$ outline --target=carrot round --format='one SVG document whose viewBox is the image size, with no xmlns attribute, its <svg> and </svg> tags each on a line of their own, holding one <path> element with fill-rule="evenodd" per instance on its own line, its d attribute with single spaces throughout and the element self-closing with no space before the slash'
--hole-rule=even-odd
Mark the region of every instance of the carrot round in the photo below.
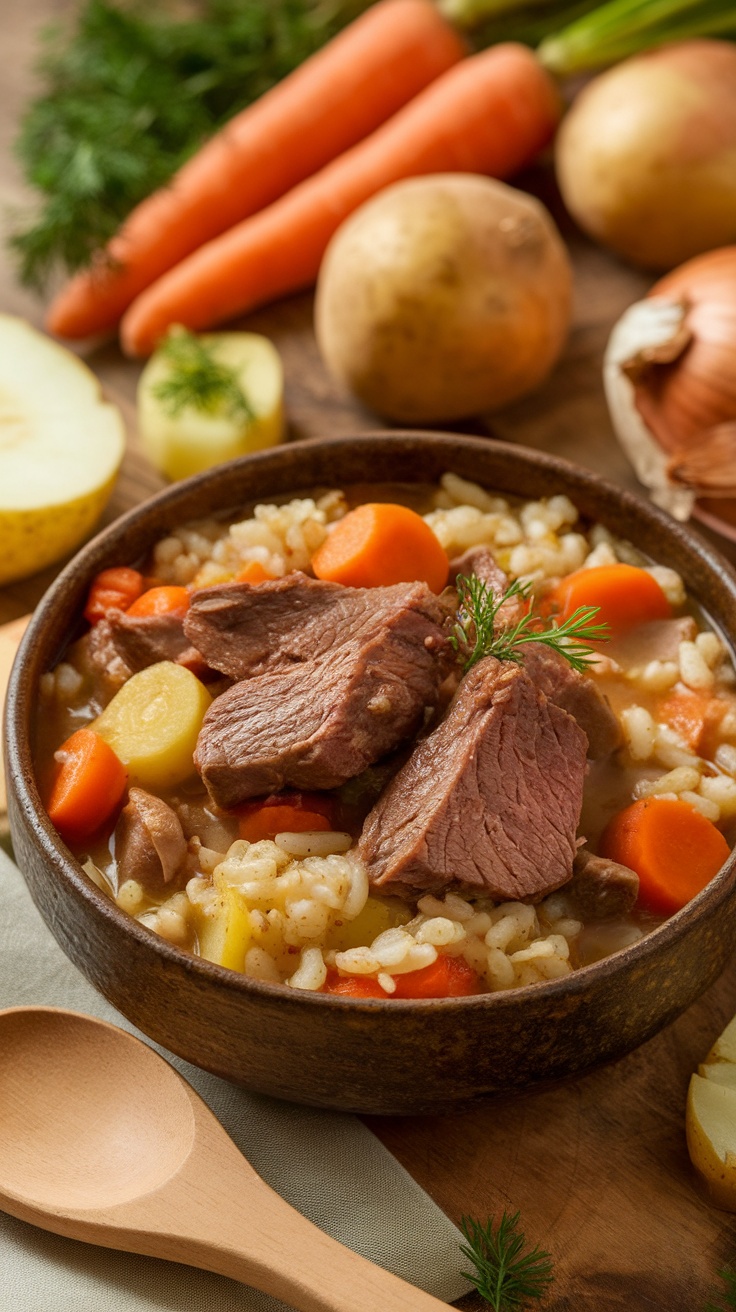
<svg viewBox="0 0 736 1312">
<path fill-rule="evenodd" d="M 557 88 L 529 49 L 511 42 L 490 48 L 451 68 L 373 133 L 272 204 L 204 246 L 165 274 L 133 303 L 122 321 L 123 348 L 132 355 L 149 354 L 173 322 L 195 329 L 208 327 L 314 283 L 328 242 L 344 219 L 377 191 L 404 178 L 435 173 L 466 172 L 505 178 L 530 162 L 551 138 L 561 113 Z"/>
<path fill-rule="evenodd" d="M 187 588 L 182 586 L 162 586 L 150 588 L 141 594 L 128 608 L 126 613 L 130 616 L 141 617 L 168 615 L 184 616 L 189 608 L 190 602 L 190 594 Z"/>
<path fill-rule="evenodd" d="M 62 336 L 77 338 L 112 329 L 136 295 L 194 250 L 273 201 L 365 137 L 465 54 L 462 40 L 428 0 L 381 0 L 265 95 L 237 115 L 189 160 L 168 184 L 137 206 L 108 248 L 109 259 L 71 279 L 54 301 L 47 317 L 47 329 Z"/>
<path fill-rule="evenodd" d="M 273 579 L 273 575 L 268 572 L 258 561 L 248 561 L 241 569 L 236 576 L 235 581 L 256 584 Z"/>
<path fill-rule="evenodd" d="M 83 842 L 99 830 L 110 818 L 122 800 L 127 785 L 127 771 L 111 747 L 90 728 L 78 729 L 56 752 L 57 767 L 52 782 L 47 804 L 48 815 L 64 840 L 71 844 Z"/>
<path fill-rule="evenodd" d="M 448 557 L 432 530 L 419 515 L 405 506 L 389 503 L 365 503 L 350 512 L 336 524 L 325 541 L 312 558 L 312 567 L 317 578 L 356 587 L 371 587 L 423 580 L 434 592 L 440 592 L 447 582 L 449 567 Z"/>
<path fill-rule="evenodd" d="M 379 998 L 385 1000 L 390 996 L 373 977 L 348 975 L 342 977 L 335 971 L 329 971 L 322 991 L 332 995 L 345 996 L 355 998 Z"/>
<path fill-rule="evenodd" d="M 683 800 L 653 797 L 636 802 L 616 815 L 604 830 L 600 844 L 600 855 L 632 868 L 640 876 L 639 901 L 644 908 L 657 914 L 670 915 L 683 907 L 710 882 L 729 856 L 730 849 L 721 832 L 700 812 Z"/>
<path fill-rule="evenodd" d="M 598 606 L 595 622 L 608 625 L 610 637 L 619 636 L 640 623 L 671 617 L 671 606 L 658 582 L 645 570 L 625 564 L 616 564 L 580 570 L 562 579 L 553 595 L 560 610 L 560 620 L 566 620 L 580 607 Z"/>
<path fill-rule="evenodd" d="M 477 973 L 461 957 L 453 958 L 440 954 L 431 965 L 418 970 L 395 976 L 396 990 L 391 996 L 398 999 L 424 999 L 475 995 L 480 991 L 480 982 Z"/>
<path fill-rule="evenodd" d="M 145 586 L 143 576 L 137 571 L 128 567 L 122 566 L 108 569 L 97 575 L 90 588 L 84 612 L 85 618 L 92 626 L 104 618 L 108 611 L 114 609 L 127 610 L 143 591 Z"/>
<path fill-rule="evenodd" d="M 331 821 L 323 814 L 287 805 L 261 807 L 239 819 L 239 837 L 253 843 L 266 839 L 274 839 L 278 833 L 298 833 L 320 831 L 326 832 L 332 829 Z"/>
</svg>

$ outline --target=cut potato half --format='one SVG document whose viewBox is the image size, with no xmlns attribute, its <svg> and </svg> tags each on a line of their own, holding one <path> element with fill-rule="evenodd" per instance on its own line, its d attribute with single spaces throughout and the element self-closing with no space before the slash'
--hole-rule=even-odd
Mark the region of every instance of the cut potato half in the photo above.
<svg viewBox="0 0 736 1312">
<path fill-rule="evenodd" d="M 104 400 L 96 377 L 76 356 L 17 317 L 0 314 L 0 584 L 25 577 L 56 561 L 78 546 L 95 526 L 109 498 L 123 456 L 126 431 L 118 408 Z"/>
<path fill-rule="evenodd" d="M 138 391 L 138 419 L 140 439 L 145 453 L 154 465 L 172 480 L 182 479 L 237 456 L 246 455 L 279 443 L 284 431 L 283 396 L 283 369 L 279 353 L 267 338 L 253 333 L 222 333 L 205 335 L 198 340 L 214 361 L 230 369 L 252 415 L 233 414 L 226 403 L 203 410 L 189 403 L 173 411 L 171 403 L 159 395 L 159 388 L 171 381 L 175 368 L 164 344 L 151 358 L 141 374 Z"/>
<path fill-rule="evenodd" d="M 729 1211 L 736 1211 L 736 1017 L 734 1017 L 713 1045 L 699 1071 L 690 1081 L 686 1117 L 687 1142 L 691 1160 L 702 1177 L 715 1204 Z"/>
</svg>

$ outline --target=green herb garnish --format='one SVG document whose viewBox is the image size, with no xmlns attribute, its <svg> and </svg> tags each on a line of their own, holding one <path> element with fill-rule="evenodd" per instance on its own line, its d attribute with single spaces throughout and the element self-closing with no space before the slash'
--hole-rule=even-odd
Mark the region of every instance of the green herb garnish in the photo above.
<svg viewBox="0 0 736 1312">
<path fill-rule="evenodd" d="M 726 1308 L 736 1308 L 736 1272 L 730 1269 L 726 1269 L 718 1272 L 726 1287 L 724 1291 L 715 1296 L 719 1299 L 718 1303 L 709 1303 L 704 1312 L 726 1312 Z"/>
<path fill-rule="evenodd" d="M 238 381 L 237 371 L 217 360 L 212 351 L 200 338 L 180 326 L 171 330 L 158 352 L 168 365 L 168 376 L 153 387 L 152 392 L 171 416 L 175 416 L 187 408 L 210 414 L 224 414 L 233 419 L 245 422 L 254 418 L 253 411 Z"/>
<path fill-rule="evenodd" d="M 39 67 L 41 93 L 26 110 L 16 148 L 26 180 L 42 197 L 36 214 L 17 224 L 10 241 L 23 283 L 40 290 L 58 266 L 71 272 L 89 265 L 138 202 L 168 181 L 176 169 L 227 119 L 268 90 L 340 30 L 365 4 L 360 0 L 194 0 L 186 19 L 171 18 L 162 0 L 85 0 L 72 24 L 46 31 Z"/>
<path fill-rule="evenodd" d="M 461 1251 L 473 1265 L 474 1271 L 461 1273 L 473 1284 L 495 1312 L 519 1312 L 527 1306 L 529 1301 L 541 1299 L 553 1280 L 553 1264 L 550 1255 L 537 1247 L 527 1251 L 527 1240 L 519 1228 L 520 1212 L 511 1215 L 504 1211 L 496 1229 L 491 1216 L 484 1226 L 476 1219 L 464 1217 L 460 1225 L 468 1244 L 461 1245 Z"/>
<path fill-rule="evenodd" d="M 457 577 L 457 586 L 460 597 L 458 620 L 449 641 L 463 660 L 464 673 L 484 657 L 493 656 L 497 659 L 521 663 L 523 646 L 530 643 L 539 643 L 559 653 L 573 668 L 582 673 L 597 659 L 597 652 L 588 643 L 607 639 L 609 632 L 608 625 L 593 623 L 600 608 L 594 606 L 580 607 L 560 626 L 553 620 L 545 622 L 529 607 L 520 620 L 508 626 L 497 628 L 499 612 L 505 603 L 514 598 L 528 601 L 533 585 L 515 580 L 499 598 L 483 580 L 473 575 Z"/>
</svg>

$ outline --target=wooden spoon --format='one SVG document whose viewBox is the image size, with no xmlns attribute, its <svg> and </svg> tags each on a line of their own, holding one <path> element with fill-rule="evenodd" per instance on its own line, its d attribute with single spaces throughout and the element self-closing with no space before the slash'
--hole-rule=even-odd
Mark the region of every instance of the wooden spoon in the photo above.
<svg viewBox="0 0 736 1312">
<path fill-rule="evenodd" d="M 0 1119 L 3 1146 L 0 1155 L 0 1208 L 23 1220 L 74 1239 L 196 1266 L 242 1281 L 307 1312 L 447 1312 L 447 1305 L 348 1250 L 301 1216 L 263 1182 L 203 1101 L 164 1059 L 132 1035 L 94 1018 L 61 1009 L 24 1007 L 0 1011 Z M 356 1192 L 362 1189 L 356 1161 Z"/>
</svg>

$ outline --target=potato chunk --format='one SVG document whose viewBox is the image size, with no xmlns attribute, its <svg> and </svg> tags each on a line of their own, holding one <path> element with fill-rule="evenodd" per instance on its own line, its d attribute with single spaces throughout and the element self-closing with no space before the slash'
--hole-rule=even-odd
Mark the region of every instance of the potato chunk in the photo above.
<svg viewBox="0 0 736 1312">
<path fill-rule="evenodd" d="M 228 885 L 224 878 L 216 872 L 214 878 L 214 884 L 217 891 L 217 899 L 213 907 L 208 908 L 208 913 L 200 912 L 197 918 L 199 955 L 208 961 L 242 972 L 244 968 L 245 956 L 251 937 L 250 913 L 244 898 L 238 889 Z"/>
<path fill-rule="evenodd" d="M 172 662 L 164 661 L 143 669 L 126 682 L 93 725 L 94 729 L 113 749 L 128 769 L 131 783 L 155 790 L 175 786 L 194 774 L 193 754 L 203 719 L 212 699 L 204 686 L 188 669 Z"/>
</svg>

